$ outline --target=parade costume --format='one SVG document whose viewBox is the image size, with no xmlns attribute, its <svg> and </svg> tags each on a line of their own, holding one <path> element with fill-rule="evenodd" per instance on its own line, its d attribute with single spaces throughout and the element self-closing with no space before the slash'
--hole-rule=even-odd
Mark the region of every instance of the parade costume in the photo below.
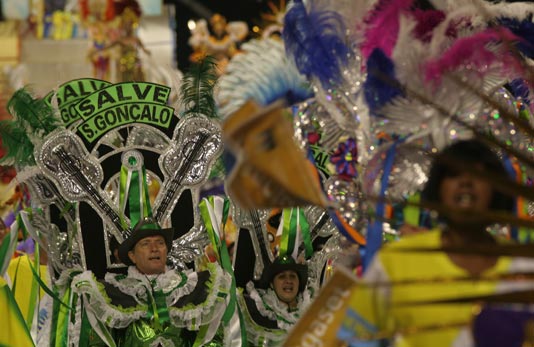
<svg viewBox="0 0 534 347">
<path fill-rule="evenodd" d="M 114 41 L 107 48 L 118 46 L 119 56 L 116 63 L 117 69 L 117 82 L 136 81 L 142 81 L 146 80 L 142 65 L 142 61 L 140 57 L 142 51 L 147 54 L 150 52 L 145 48 L 136 31 L 138 28 L 141 15 L 141 7 L 137 1 L 129 0 L 115 2 L 115 13 L 120 19 L 119 30 L 119 37 Z"/>
<path fill-rule="evenodd" d="M 195 27 L 191 32 L 191 36 L 188 41 L 194 52 L 190 55 L 189 60 L 195 62 L 207 55 L 213 56 L 217 60 L 218 70 L 220 74 L 224 73 L 226 66 L 231 58 L 239 52 L 238 46 L 245 38 L 249 32 L 248 24 L 243 21 L 235 21 L 227 22 L 225 17 L 220 14 L 214 13 L 209 20 L 211 27 L 211 33 L 208 27 L 208 23 L 204 18 L 197 21 Z"/>
<path fill-rule="evenodd" d="M 275 292 L 271 288 L 265 289 L 256 289 L 251 282 L 245 290 L 241 289 L 238 296 L 239 304 L 242 310 L 247 331 L 247 336 L 249 343 L 255 346 L 281 346 L 285 340 L 289 331 L 295 324 L 308 306 L 310 302 L 310 293 L 307 288 L 303 292 L 298 294 L 296 308 L 290 310 L 287 305 L 279 300 Z"/>
<path fill-rule="evenodd" d="M 510 184 L 508 173 L 497 154 L 481 141 L 471 139 L 458 141 L 446 147 L 435 157 L 421 198 L 423 203 L 436 204 L 442 226 L 441 230 L 423 231 L 385 246 L 375 256 L 362 281 L 354 286 L 347 314 L 338 337 L 352 346 L 391 344 L 398 346 L 422 347 L 431 344 L 438 346 L 486 346 L 474 340 L 474 335 L 487 335 L 471 324 L 476 321 L 482 327 L 497 307 L 507 311 L 510 317 L 519 318 L 531 310 L 519 296 L 522 291 L 532 290 L 534 284 L 529 275 L 523 277 L 518 273 L 529 274 L 534 270 L 534 263 L 531 259 L 513 258 L 514 252 L 497 252 L 506 246 L 501 240 L 490 235 L 488 231 L 496 215 L 510 213 L 514 207 L 513 200 L 503 195 L 491 179 L 499 179 L 500 184 Z M 530 341 L 529 336 L 517 337 L 509 340 L 513 344 Z M 491 172 L 491 177 L 474 175 L 477 169 Z M 477 247 L 492 249 L 493 253 L 477 253 Z M 524 319 L 517 329 L 528 329 Z M 489 314 L 485 317 L 477 316 L 481 309 Z M 506 306 L 516 302 L 514 307 Z M 498 300 L 503 294 L 506 298 Z M 498 323 L 493 329 L 499 329 Z"/>
<path fill-rule="evenodd" d="M 252 281 L 247 284 L 245 288 L 239 288 L 238 302 L 243 315 L 247 333 L 248 342 L 254 346 L 281 346 L 288 333 L 309 305 L 313 291 L 308 286 L 308 269 L 307 265 L 296 263 L 292 257 L 288 256 L 277 257 L 272 263 L 266 264 L 256 289 Z M 294 307 L 283 301 L 278 296 L 272 284 L 274 277 L 283 271 L 291 271 L 296 273 L 299 280 L 298 293 L 296 294 Z"/>
<path fill-rule="evenodd" d="M 44 346 L 78 346 L 97 345 L 120 346 L 143 346 L 222 345 L 224 336 L 220 321 L 227 305 L 230 276 L 214 263 L 191 269 L 196 259 L 202 256 L 207 239 L 198 222 L 196 203 L 197 189 L 206 181 L 212 165 L 222 150 L 220 130 L 211 94 L 214 83 L 213 65 L 208 58 L 191 69 L 191 74 L 183 78 L 181 99 L 185 106 L 179 116 L 169 104 L 170 87 L 144 82 L 114 84 L 94 79 L 83 79 L 67 82 L 42 99 L 37 99 L 25 90 L 18 91 L 11 101 L 13 120 L 2 128 L 2 136 L 12 140 L 10 159 L 18 157 L 18 181 L 29 185 L 35 209 L 22 215 L 20 226 L 47 252 L 52 280 L 50 292 L 53 297 L 53 309 L 38 343 Z M 142 237 L 159 234 L 165 238 L 167 260 L 165 272 L 158 276 L 144 276 L 134 267 L 126 269 L 124 265 L 132 265 L 126 255 Z M 105 106 L 107 116 L 102 119 L 102 109 L 92 108 L 83 118 L 72 105 L 83 100 L 90 103 L 105 95 L 108 101 Z M 154 221 L 152 230 L 133 228 L 148 218 Z M 117 249 L 121 261 L 114 256 Z"/>
<path fill-rule="evenodd" d="M 117 346 L 152 346 L 160 344 L 167 346 L 198 346 L 210 343 L 222 343 L 222 336 L 217 336 L 220 340 L 215 339 L 220 324 L 220 320 L 226 308 L 230 276 L 213 264 L 208 264 L 205 271 L 195 272 L 177 271 L 166 268 L 163 273 L 145 274 L 136 267 L 128 255 L 140 241 L 148 237 L 162 236 L 168 249 L 172 247 L 173 229 L 161 229 L 153 219 L 148 218 L 139 222 L 130 236 L 119 245 L 118 254 L 123 263 L 130 265 L 127 274 L 119 274 L 107 273 L 103 281 L 99 282 L 89 270 L 74 277 L 70 285 L 75 293 L 80 296 L 92 327 L 103 339 L 111 335 Z M 113 329 L 111 332 L 103 332 L 103 325 Z M 200 330 L 198 338 L 194 332 Z"/>
<path fill-rule="evenodd" d="M 437 300 L 466 298 L 523 288 L 521 283 L 482 279 L 500 275 L 533 269 L 533 264 L 521 259 L 513 259 L 509 257 L 499 257 L 495 266 L 480 275 L 481 279 L 473 278 L 464 270 L 453 263 L 445 253 L 439 252 L 431 254 L 414 251 L 401 251 L 407 249 L 422 248 L 429 249 L 441 247 L 441 230 L 433 230 L 412 236 L 386 246 L 379 252 L 364 277 L 364 284 L 355 288 L 352 295 L 351 304 L 340 337 L 351 342 L 350 346 L 379 345 L 381 339 L 391 339 L 398 346 L 420 347 L 425 346 L 474 346 L 469 326 L 474 317 L 475 304 L 470 302 L 451 304 L 428 303 Z M 466 281 L 455 281 L 463 277 Z M 391 282 L 390 286 L 384 285 Z"/>
<path fill-rule="evenodd" d="M 203 328 L 207 330 L 210 323 L 214 323 L 203 344 L 210 342 L 215 337 L 221 316 L 226 306 L 226 298 L 230 280 L 220 268 L 210 265 L 208 270 L 199 272 L 179 272 L 169 269 L 161 275 L 144 275 L 133 266 L 129 268 L 127 275 L 107 274 L 103 282 L 98 282 L 91 273 L 84 273 L 74 277 L 72 284 L 75 292 L 84 298 L 87 310 L 110 328 L 114 329 L 113 333 L 117 346 L 152 346 L 160 343 L 164 346 L 193 346 L 196 336 L 190 332 Z M 219 343 L 222 343 L 222 336 L 218 336 Z"/>
</svg>

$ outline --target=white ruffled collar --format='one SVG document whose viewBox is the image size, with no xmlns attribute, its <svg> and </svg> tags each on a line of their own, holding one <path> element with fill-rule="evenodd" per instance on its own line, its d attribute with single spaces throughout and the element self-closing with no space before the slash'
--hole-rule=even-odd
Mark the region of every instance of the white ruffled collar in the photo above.
<svg viewBox="0 0 534 347">
<path fill-rule="evenodd" d="M 220 318 L 224 312 L 227 302 L 227 292 L 231 282 L 231 277 L 218 267 L 208 265 L 208 270 L 210 274 L 209 283 L 206 283 L 207 297 L 204 302 L 193 305 L 189 304 L 180 307 L 174 306 L 180 299 L 193 292 L 199 282 L 198 273 L 193 271 L 177 272 L 170 270 L 152 279 L 155 287 L 164 291 L 166 304 L 169 309 L 171 324 L 177 327 L 184 327 L 190 330 L 197 330 L 202 326 Z M 108 326 L 114 328 L 125 328 L 136 320 L 148 318 L 149 297 L 151 289 L 151 280 L 134 267 L 129 267 L 128 275 L 107 273 L 104 280 L 110 285 L 115 287 L 124 294 L 132 296 L 139 305 L 125 309 L 111 304 L 104 288 L 99 283 L 90 271 L 86 271 L 74 277 L 72 283 L 73 290 L 80 295 L 84 296 L 85 303 L 89 311 Z"/>
<path fill-rule="evenodd" d="M 146 290 L 162 290 L 166 295 L 173 291 L 186 285 L 193 288 L 196 286 L 197 280 L 197 276 L 188 276 L 186 273 L 173 271 L 167 268 L 165 272 L 157 275 L 147 275 L 142 273 L 134 266 L 129 266 L 127 276 L 107 273 L 104 280 L 125 293 L 135 297 L 146 298 Z"/>
<path fill-rule="evenodd" d="M 247 291 L 250 297 L 254 300 L 256 307 L 260 313 L 262 315 L 272 320 L 277 321 L 279 328 L 289 330 L 298 320 L 310 302 L 310 293 L 307 288 L 301 293 L 298 294 L 296 299 L 297 301 L 296 309 L 290 311 L 287 304 L 279 300 L 274 290 L 270 288 L 266 289 L 256 289 L 251 281 L 247 285 Z"/>
</svg>

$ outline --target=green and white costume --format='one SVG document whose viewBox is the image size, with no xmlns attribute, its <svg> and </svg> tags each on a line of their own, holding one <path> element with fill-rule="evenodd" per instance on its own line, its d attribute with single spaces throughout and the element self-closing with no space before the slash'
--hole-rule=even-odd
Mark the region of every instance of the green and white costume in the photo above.
<svg viewBox="0 0 534 347">
<path fill-rule="evenodd" d="M 226 306 L 231 279 L 221 268 L 213 264 L 208 264 L 208 270 L 199 272 L 181 272 L 169 270 L 159 275 L 145 275 L 139 272 L 136 267 L 130 265 L 127 275 L 108 273 L 103 281 L 98 281 L 89 270 L 74 277 L 72 283 L 73 291 L 82 297 L 89 320 L 94 331 L 105 341 L 107 336 L 112 336 L 117 346 L 154 347 L 221 345 L 216 341 L 222 341 L 219 325 Z M 107 345 L 102 340 L 100 345 Z"/>
<path fill-rule="evenodd" d="M 270 347 L 281 346 L 289 331 L 302 315 L 310 302 L 310 291 L 307 289 L 297 295 L 297 305 L 295 309 L 289 310 L 288 305 L 279 300 L 275 292 L 271 288 L 265 289 L 259 289 L 255 288 L 252 282 L 248 282 L 245 294 L 242 289 L 239 290 L 238 301 L 243 314 L 247 331 L 247 338 L 250 345 L 255 346 Z"/>
</svg>

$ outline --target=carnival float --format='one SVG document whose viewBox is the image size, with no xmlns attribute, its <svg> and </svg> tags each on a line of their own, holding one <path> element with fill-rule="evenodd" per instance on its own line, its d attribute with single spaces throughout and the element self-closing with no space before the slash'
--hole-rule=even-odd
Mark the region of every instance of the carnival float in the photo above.
<svg viewBox="0 0 534 347">
<path fill-rule="evenodd" d="M 369 0 L 354 1 L 298 0 L 265 3 L 251 27 L 248 18 L 229 19 L 198 2 L 198 17 L 189 19 L 190 66 L 182 68 L 157 62 L 157 45 L 144 42 L 140 33 L 149 12 L 162 14 L 174 5 L 131 0 L 81 0 L 58 3 L 51 1 L 5 2 L 0 29 L 3 69 L 0 91 L 0 173 L 0 259 L 1 283 L 0 346 L 430 346 L 533 346 L 534 198 L 532 191 L 534 119 L 531 96 L 534 49 L 534 6 L 529 2 Z M 35 70 L 35 60 L 21 58 L 30 47 L 78 52 L 48 65 L 53 76 L 44 86 Z"/>
</svg>

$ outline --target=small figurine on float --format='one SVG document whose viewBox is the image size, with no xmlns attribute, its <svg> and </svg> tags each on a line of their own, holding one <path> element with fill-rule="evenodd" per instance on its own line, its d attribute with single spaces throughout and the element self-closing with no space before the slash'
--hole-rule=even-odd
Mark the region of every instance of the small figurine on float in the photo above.
<svg viewBox="0 0 534 347">
<path fill-rule="evenodd" d="M 207 21 L 204 19 L 197 21 L 194 29 L 192 29 L 192 35 L 189 40 L 189 44 L 194 50 L 190 57 L 191 62 L 195 62 L 207 55 L 213 56 L 217 59 L 219 75 L 223 73 L 228 62 L 239 50 L 238 45 L 247 35 L 249 31 L 248 26 L 245 22 L 239 21 L 228 22 L 224 16 L 216 13 L 211 17 L 209 21 L 211 28 L 211 34 L 208 28 Z"/>
<path fill-rule="evenodd" d="M 115 16 L 115 13 L 112 0 L 80 0 L 80 7 L 81 21 L 87 29 L 91 44 L 87 56 L 93 66 L 93 77 L 104 80 L 109 80 L 110 74 L 110 52 L 106 49 L 109 44 L 109 39 L 112 28 L 112 21 Z"/>
<path fill-rule="evenodd" d="M 142 13 L 139 3 L 135 0 L 115 1 L 115 12 L 119 19 L 118 36 L 111 44 L 108 48 L 110 48 L 118 46 L 118 57 L 116 61 L 117 75 L 117 82 L 134 81 L 144 81 L 145 77 L 140 56 L 140 50 L 149 56 L 150 53 L 139 38 L 136 33 Z"/>
<path fill-rule="evenodd" d="M 37 39 L 42 39 L 44 34 L 44 0 L 37 1 L 31 1 L 30 14 L 27 20 L 28 26 L 27 32 L 32 32 Z"/>
</svg>

